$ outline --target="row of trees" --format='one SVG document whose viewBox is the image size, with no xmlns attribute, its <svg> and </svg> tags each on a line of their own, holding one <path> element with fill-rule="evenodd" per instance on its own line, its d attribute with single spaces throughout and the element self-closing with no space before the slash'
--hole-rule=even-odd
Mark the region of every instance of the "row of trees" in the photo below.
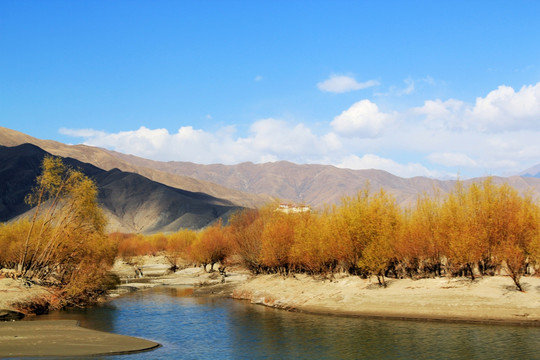
<svg viewBox="0 0 540 360">
<path fill-rule="evenodd" d="M 126 262 L 136 264 L 136 256 L 149 255 L 164 255 L 171 266 L 171 270 L 175 271 L 179 269 L 181 265 L 197 264 L 203 266 L 205 270 L 213 271 L 215 264 L 224 262 L 225 258 L 232 255 L 230 240 L 220 222 L 215 224 L 200 231 L 196 231 L 184 229 L 172 234 L 165 234 L 161 233 L 150 235 L 113 233 L 108 236 L 117 247 L 117 255 Z"/>
<path fill-rule="evenodd" d="M 337 271 L 345 271 L 363 276 L 376 276 L 381 284 L 385 286 L 385 277 L 416 277 L 450 275 L 465 275 L 474 279 L 478 275 L 492 275 L 505 271 L 512 277 L 518 289 L 522 290 L 520 279 L 540 257 L 540 209 L 531 194 L 520 195 L 516 190 L 505 184 L 498 186 L 489 179 L 466 188 L 460 181 L 444 199 L 440 195 L 420 197 L 413 209 L 401 209 L 393 198 L 383 190 L 372 194 L 367 188 L 354 197 L 344 198 L 339 206 L 335 206 L 320 213 L 285 214 L 270 208 L 242 213 L 233 218 L 226 232 L 230 232 L 234 247 L 246 266 L 256 272 L 281 272 L 300 271 L 315 274 L 331 274 Z"/>
<path fill-rule="evenodd" d="M 518 289 L 523 290 L 519 279 L 535 265 L 540 256 L 540 207 L 530 194 L 520 194 L 508 185 L 495 185 L 490 178 L 483 182 L 466 187 L 460 181 L 446 197 L 439 194 L 419 197 L 414 208 L 404 209 L 398 206 L 394 198 L 383 190 L 371 193 L 367 187 L 355 196 L 344 198 L 340 204 L 318 212 L 287 213 L 278 210 L 278 204 L 271 204 L 256 210 L 246 210 L 233 216 L 227 226 L 216 224 L 199 232 L 185 230 L 169 235 L 136 236 L 118 243 L 120 254 L 164 253 L 171 257 L 173 266 L 180 257 L 205 266 L 226 260 L 230 262 L 238 261 L 255 273 L 282 273 L 301 272 L 331 276 L 338 271 L 367 277 L 376 275 L 381 285 L 386 285 L 385 278 L 452 276 L 468 276 L 473 280 L 478 276 L 509 274 Z"/>
</svg>

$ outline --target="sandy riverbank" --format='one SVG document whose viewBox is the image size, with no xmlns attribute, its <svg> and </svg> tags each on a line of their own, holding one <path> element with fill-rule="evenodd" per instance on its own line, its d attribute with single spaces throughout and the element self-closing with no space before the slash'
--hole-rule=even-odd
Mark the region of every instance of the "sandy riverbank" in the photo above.
<svg viewBox="0 0 540 360">
<path fill-rule="evenodd" d="M 218 271 L 210 272 L 204 271 L 202 267 L 186 267 L 175 272 L 169 271 L 170 265 L 164 257 L 160 256 L 141 256 L 135 260 L 136 265 L 129 264 L 121 260 L 117 260 L 112 268 L 112 272 L 119 276 L 121 282 L 116 291 L 112 292 L 110 296 L 118 296 L 126 292 L 141 290 L 157 286 L 194 286 L 194 296 L 218 296 L 231 297 L 234 289 L 240 284 L 248 280 L 251 276 L 247 270 L 235 267 L 227 269 L 225 276 L 222 276 Z M 142 271 L 142 278 L 136 275 L 136 269 Z"/>
<path fill-rule="evenodd" d="M 510 278 L 501 276 L 484 278 L 472 282 L 468 279 L 458 278 L 443 278 L 412 280 L 408 279 L 389 280 L 387 289 L 379 287 L 376 281 L 347 275 L 338 276 L 333 280 L 317 280 L 304 274 L 286 278 L 276 275 L 262 275 L 254 278 L 237 287 L 234 291 L 233 297 L 237 299 L 245 299 L 255 303 L 289 310 L 325 314 L 356 316 L 371 316 L 393 318 L 425 319 L 455 321 L 498 322 L 540 325 L 540 278 L 534 277 L 522 278 L 526 292 L 520 292 L 516 290 Z"/>
<path fill-rule="evenodd" d="M 67 320 L 59 320 L 57 321 L 22 321 L 0 322 L 0 357 L 52 356 L 57 357 L 87 356 L 123 354 L 150 350 L 160 346 L 158 343 L 138 338 L 102 332 L 83 328 L 78 326 L 77 321 Z"/>
<path fill-rule="evenodd" d="M 18 313 L 19 308 L 18 308 L 17 304 L 28 304 L 34 302 L 38 299 L 44 298 L 50 295 L 50 293 L 46 288 L 35 285 L 30 287 L 24 286 L 23 282 L 7 278 L 0 278 L 0 320 L 7 320 L 15 318 L 20 318 L 26 314 Z"/>
</svg>

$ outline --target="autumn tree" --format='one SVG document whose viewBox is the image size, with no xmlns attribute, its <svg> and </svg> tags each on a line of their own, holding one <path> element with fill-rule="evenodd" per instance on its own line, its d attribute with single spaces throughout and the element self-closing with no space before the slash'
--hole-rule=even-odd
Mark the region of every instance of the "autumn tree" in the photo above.
<svg viewBox="0 0 540 360">
<path fill-rule="evenodd" d="M 526 273 L 528 264 L 538 260 L 538 246 L 540 235 L 540 209 L 537 203 L 533 199 L 531 195 L 520 196 L 515 189 L 511 189 L 508 185 L 503 185 L 498 189 L 500 201 L 497 207 L 497 222 L 496 226 L 497 234 L 497 239 L 493 251 L 494 256 L 504 263 L 507 272 L 514 282 L 518 290 L 523 291 L 520 279 Z"/>
<path fill-rule="evenodd" d="M 444 270 L 443 261 L 446 255 L 447 247 L 447 238 L 441 234 L 441 197 L 439 191 L 435 189 L 431 195 L 425 193 L 417 198 L 415 207 L 404 212 L 404 224 L 401 235 L 396 245 L 396 252 L 400 262 L 408 276 L 413 277 L 415 273 L 421 276 L 441 276 Z"/>
<path fill-rule="evenodd" d="M 259 273 L 261 270 L 260 256 L 261 246 L 261 237 L 264 226 L 259 210 L 253 209 L 248 209 L 235 213 L 229 220 L 229 231 L 232 248 L 234 252 L 239 256 L 244 266 L 255 273 Z"/>
<path fill-rule="evenodd" d="M 95 279 L 102 278 L 114 259 L 116 249 L 108 240 L 104 232 L 106 223 L 105 218 L 97 202 L 98 191 L 95 183 L 81 172 L 65 166 L 60 158 L 46 156 L 42 164 L 42 173 L 36 178 L 36 185 L 32 192 L 25 200 L 34 207 L 31 220 L 21 220 L 10 226 L 25 228 L 24 236 L 13 241 L 18 247 L 17 271 L 25 278 L 30 281 L 52 284 L 61 287 L 71 300 L 80 295 L 86 299 L 89 293 L 98 290 L 100 282 Z M 74 285 L 85 283 L 89 287 Z M 84 279 L 93 279 L 86 283 Z"/>
<path fill-rule="evenodd" d="M 261 262 L 264 267 L 273 272 L 278 272 L 284 274 L 288 273 L 290 266 L 290 249 L 294 243 L 295 233 L 295 228 L 302 214 L 290 213 L 286 213 L 276 210 L 268 221 L 265 222 L 265 226 L 261 236 Z"/>
<path fill-rule="evenodd" d="M 394 244 L 399 234 L 402 222 L 402 214 L 394 199 L 381 189 L 378 193 L 369 198 L 368 206 L 364 215 L 361 220 L 364 226 L 363 235 L 364 239 L 362 253 L 358 265 L 362 268 L 369 274 L 374 274 L 381 285 L 386 287 L 386 280 L 385 282 L 386 271 L 396 257 L 394 248 Z"/>
<path fill-rule="evenodd" d="M 192 259 L 203 267 L 206 272 L 206 266 L 210 264 L 210 271 L 212 271 L 215 264 L 224 260 L 228 254 L 230 249 L 230 245 L 222 227 L 221 220 L 218 223 L 206 228 L 199 234 L 199 238 L 191 245 L 190 252 Z"/>
<path fill-rule="evenodd" d="M 458 181 L 453 191 L 449 193 L 442 205 L 440 214 L 441 220 L 440 234 L 447 245 L 447 256 L 449 265 L 455 274 L 462 274 L 469 275 L 474 281 L 476 264 L 482 259 L 483 255 L 482 238 L 479 234 L 483 231 L 478 213 L 478 209 L 476 196 L 474 192 L 468 192 L 463 183 Z"/>
<path fill-rule="evenodd" d="M 329 273 L 333 272 L 337 265 L 340 255 L 336 248 L 336 242 L 332 236 L 331 225 L 331 219 L 328 213 L 323 214 L 309 213 L 304 214 L 300 218 L 294 229 L 294 242 L 290 250 L 289 258 L 292 268 L 314 274 L 319 273 Z"/>
<path fill-rule="evenodd" d="M 197 238 L 197 234 L 194 230 L 183 229 L 179 231 L 171 234 L 166 237 L 167 243 L 165 249 L 165 256 L 167 260 L 170 264 L 173 271 L 176 271 L 179 267 L 179 260 L 183 258 L 187 260 L 188 254 L 188 250 L 190 246 L 196 242 Z"/>
</svg>

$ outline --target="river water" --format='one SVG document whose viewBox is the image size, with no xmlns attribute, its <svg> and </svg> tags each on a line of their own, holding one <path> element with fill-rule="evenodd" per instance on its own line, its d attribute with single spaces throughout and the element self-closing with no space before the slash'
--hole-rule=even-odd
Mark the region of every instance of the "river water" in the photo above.
<svg viewBox="0 0 540 360">
<path fill-rule="evenodd" d="M 231 299 L 192 296 L 192 289 L 184 287 L 159 287 L 148 290 L 132 293 L 96 307 L 58 312 L 39 317 L 35 320 L 52 319 L 78 319 L 83 327 L 145 338 L 161 343 L 163 347 L 145 353 L 104 357 L 108 359 L 138 360 L 143 359 L 540 359 L 540 328 L 525 326 L 470 324 L 420 321 L 388 320 L 364 318 L 353 318 L 295 313 L 265 307 Z"/>
</svg>

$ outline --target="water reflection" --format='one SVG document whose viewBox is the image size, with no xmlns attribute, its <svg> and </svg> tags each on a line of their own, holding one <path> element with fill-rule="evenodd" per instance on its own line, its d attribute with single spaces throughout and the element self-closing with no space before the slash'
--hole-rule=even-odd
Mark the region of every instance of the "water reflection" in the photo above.
<svg viewBox="0 0 540 360">
<path fill-rule="evenodd" d="M 86 327 L 146 338 L 160 343 L 164 346 L 152 352 L 112 357 L 106 359 L 197 359 L 205 358 L 220 359 L 430 359 L 441 358 L 450 359 L 537 358 L 540 350 L 537 339 L 540 334 L 540 329 L 533 327 L 482 325 L 335 317 L 285 312 L 234 300 L 199 297 L 192 297 L 192 290 L 178 287 L 163 287 L 127 295 L 98 307 L 51 314 L 47 318 L 77 319 Z"/>
</svg>

